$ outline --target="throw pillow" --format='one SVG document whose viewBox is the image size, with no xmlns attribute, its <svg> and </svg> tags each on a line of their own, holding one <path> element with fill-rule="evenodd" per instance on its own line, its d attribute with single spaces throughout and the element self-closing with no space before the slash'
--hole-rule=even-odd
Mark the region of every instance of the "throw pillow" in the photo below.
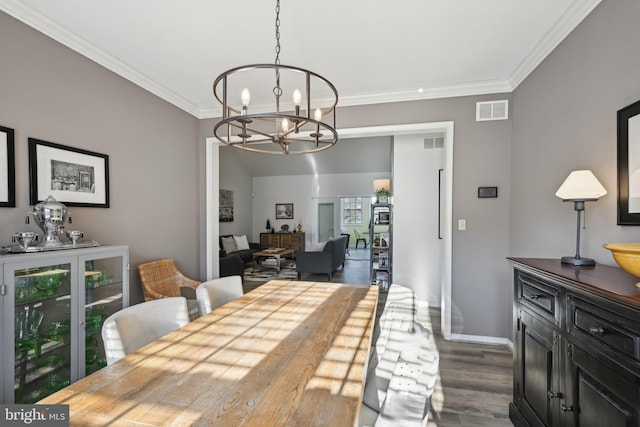
<svg viewBox="0 0 640 427">
<path fill-rule="evenodd" d="M 241 250 L 246 250 L 250 249 L 250 248 L 246 235 L 238 236 L 233 235 L 233 238 L 235 242 L 236 250 L 240 251 Z"/>
<path fill-rule="evenodd" d="M 235 241 L 232 235 L 228 237 L 221 237 L 222 247 L 223 250 L 227 253 L 231 253 L 236 251 L 237 250 Z"/>
<path fill-rule="evenodd" d="M 314 252 L 319 252 L 323 251 L 327 241 L 322 241 L 324 242 L 312 243 L 309 246 L 309 251 Z"/>
</svg>

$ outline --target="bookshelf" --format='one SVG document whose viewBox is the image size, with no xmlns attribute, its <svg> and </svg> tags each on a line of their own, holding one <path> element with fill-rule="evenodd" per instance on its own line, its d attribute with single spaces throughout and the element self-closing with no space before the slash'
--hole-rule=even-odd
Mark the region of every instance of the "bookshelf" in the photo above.
<svg viewBox="0 0 640 427">
<path fill-rule="evenodd" d="M 393 224 L 392 205 L 388 203 L 376 203 L 371 205 L 370 244 L 370 260 L 371 284 L 379 286 L 382 292 L 387 292 L 392 281 L 393 251 Z"/>
</svg>

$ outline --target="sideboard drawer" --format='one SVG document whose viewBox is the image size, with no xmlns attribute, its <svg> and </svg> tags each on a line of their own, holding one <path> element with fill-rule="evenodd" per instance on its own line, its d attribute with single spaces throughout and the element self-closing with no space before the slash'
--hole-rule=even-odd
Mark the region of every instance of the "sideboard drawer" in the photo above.
<svg viewBox="0 0 640 427">
<path fill-rule="evenodd" d="M 635 360 L 640 361 L 640 323 L 634 320 L 625 317 L 617 312 L 613 312 L 603 308 L 592 305 L 578 298 L 570 297 L 571 317 L 570 332 L 572 328 L 582 333 L 581 335 L 591 341 L 606 345 L 612 349 Z"/>
<path fill-rule="evenodd" d="M 518 273 L 518 300 L 523 306 L 531 308 L 548 320 L 558 325 L 560 324 L 560 314 L 558 311 L 560 294 L 560 290 L 548 283 L 523 273 Z"/>
</svg>

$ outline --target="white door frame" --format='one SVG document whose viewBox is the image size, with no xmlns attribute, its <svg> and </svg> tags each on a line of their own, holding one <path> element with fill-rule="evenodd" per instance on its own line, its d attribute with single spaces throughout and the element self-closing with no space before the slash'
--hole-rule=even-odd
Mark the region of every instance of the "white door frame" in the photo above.
<svg viewBox="0 0 640 427">
<path fill-rule="evenodd" d="M 373 126 L 356 128 L 338 129 L 339 139 L 381 136 L 389 136 L 436 132 L 444 133 L 445 162 L 444 237 L 444 249 L 441 290 L 441 331 L 445 339 L 451 339 L 451 300 L 452 258 L 452 239 L 453 159 L 454 121 L 438 122 L 401 125 Z M 219 276 L 219 243 L 218 211 L 219 177 L 219 147 L 221 143 L 215 137 L 210 137 L 206 139 L 205 157 L 206 169 L 205 198 L 206 210 L 205 214 L 206 240 L 205 246 L 206 258 L 206 274 L 208 280 Z"/>
</svg>

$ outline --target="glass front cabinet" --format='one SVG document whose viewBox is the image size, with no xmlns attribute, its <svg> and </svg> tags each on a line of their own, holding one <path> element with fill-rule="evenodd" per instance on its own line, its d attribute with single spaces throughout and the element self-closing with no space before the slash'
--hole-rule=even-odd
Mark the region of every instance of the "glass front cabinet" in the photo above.
<svg viewBox="0 0 640 427">
<path fill-rule="evenodd" d="M 129 305 L 129 258 L 127 246 L 102 246 L 83 249 L 72 249 L 0 256 L 2 315 L 0 319 L 2 346 L 0 372 L 3 383 L 0 398 L 3 403 L 32 403 L 107 365 L 101 335 L 102 324 L 107 316 Z"/>
</svg>

